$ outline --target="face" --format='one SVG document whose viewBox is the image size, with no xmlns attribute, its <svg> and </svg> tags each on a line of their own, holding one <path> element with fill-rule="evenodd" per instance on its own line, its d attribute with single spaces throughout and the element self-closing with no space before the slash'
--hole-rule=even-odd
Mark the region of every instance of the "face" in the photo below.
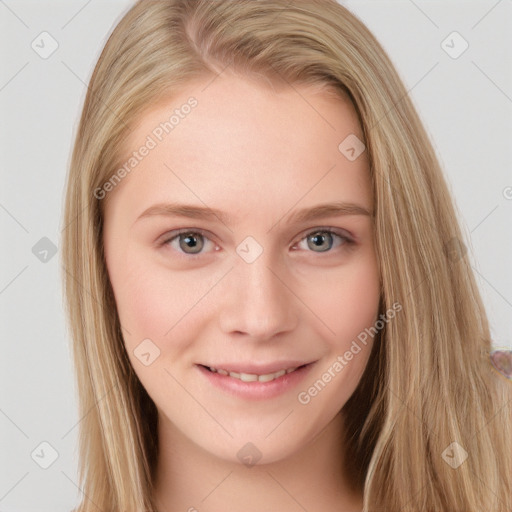
<svg viewBox="0 0 512 512">
<path fill-rule="evenodd" d="M 253 449 L 263 463 L 280 460 L 298 451 L 331 423 L 355 390 L 367 363 L 373 340 L 354 345 L 354 340 L 377 320 L 380 289 L 370 213 L 373 207 L 367 155 L 353 142 L 364 137 L 350 101 L 304 86 L 274 88 L 224 73 L 214 80 L 201 81 L 146 111 L 126 141 L 127 160 L 137 152 L 121 182 L 108 191 L 104 223 L 105 256 L 127 350 L 135 372 L 156 405 L 160 421 L 172 432 L 217 457 L 238 462 Z"/>
</svg>

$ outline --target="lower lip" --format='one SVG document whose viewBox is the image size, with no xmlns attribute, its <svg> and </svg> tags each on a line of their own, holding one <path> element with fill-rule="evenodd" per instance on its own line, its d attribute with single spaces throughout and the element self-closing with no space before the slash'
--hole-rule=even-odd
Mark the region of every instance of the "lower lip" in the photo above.
<svg viewBox="0 0 512 512">
<path fill-rule="evenodd" d="M 244 399 L 255 400 L 261 400 L 270 399 L 291 390 L 295 387 L 306 377 L 314 363 L 310 363 L 278 378 L 268 382 L 261 382 L 257 381 L 249 382 L 244 382 L 239 379 L 213 372 L 200 365 L 196 365 L 201 374 L 205 376 L 211 384 L 230 394 Z"/>
</svg>

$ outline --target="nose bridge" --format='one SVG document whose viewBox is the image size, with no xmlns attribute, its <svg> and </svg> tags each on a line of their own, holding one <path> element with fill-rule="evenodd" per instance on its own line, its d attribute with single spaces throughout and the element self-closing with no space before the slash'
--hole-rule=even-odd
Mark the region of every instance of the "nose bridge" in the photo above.
<svg viewBox="0 0 512 512">
<path fill-rule="evenodd" d="M 236 263 L 230 277 L 229 296 L 224 303 L 224 309 L 221 313 L 222 325 L 224 332 L 236 331 L 245 333 L 255 338 L 268 338 L 281 331 L 285 331 L 293 328 L 295 320 L 294 310 L 296 306 L 293 302 L 293 294 L 285 284 L 286 280 L 282 267 L 277 265 L 270 251 L 258 250 L 249 240 L 248 245 L 241 244 L 237 249 L 238 254 Z"/>
</svg>

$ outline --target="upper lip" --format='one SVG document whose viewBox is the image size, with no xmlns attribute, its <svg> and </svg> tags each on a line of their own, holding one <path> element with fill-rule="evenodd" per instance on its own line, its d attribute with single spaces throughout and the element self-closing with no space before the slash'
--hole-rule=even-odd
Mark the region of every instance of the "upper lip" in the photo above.
<svg viewBox="0 0 512 512">
<path fill-rule="evenodd" d="M 248 362 L 246 363 L 225 363 L 205 364 L 201 364 L 202 366 L 206 366 L 210 368 L 221 369 L 225 370 L 228 372 L 262 375 L 274 373 L 284 369 L 295 368 L 308 364 L 311 362 L 292 360 L 286 360 L 263 364 L 257 364 Z"/>
</svg>

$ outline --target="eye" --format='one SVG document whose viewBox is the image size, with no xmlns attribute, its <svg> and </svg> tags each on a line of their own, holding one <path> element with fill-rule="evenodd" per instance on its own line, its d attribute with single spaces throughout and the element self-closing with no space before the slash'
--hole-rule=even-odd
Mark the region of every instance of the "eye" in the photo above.
<svg viewBox="0 0 512 512">
<path fill-rule="evenodd" d="M 196 230 L 184 229 L 177 232 L 174 232 L 172 237 L 166 238 L 162 243 L 162 245 L 169 245 L 178 252 L 182 252 L 187 255 L 199 255 L 206 244 L 205 241 L 213 243 L 202 230 Z"/>
<path fill-rule="evenodd" d="M 307 236 L 300 240 L 299 245 L 304 242 L 306 242 L 306 247 L 310 249 L 314 252 L 328 252 L 333 248 L 335 239 L 339 240 L 337 247 L 344 245 L 351 245 L 355 242 L 351 238 L 346 235 L 327 228 L 321 228 L 309 233 Z"/>
<path fill-rule="evenodd" d="M 183 229 L 173 233 L 164 240 L 161 245 L 168 245 L 178 252 L 190 256 L 199 256 L 206 251 L 202 251 L 209 243 L 214 245 L 212 241 L 207 237 L 204 231 L 196 229 Z M 334 247 L 336 238 L 338 239 L 337 248 L 344 245 L 351 246 L 355 242 L 348 236 L 340 232 L 327 228 L 319 228 L 310 232 L 299 241 L 299 245 L 305 241 L 308 248 L 315 252 L 328 252 Z"/>
</svg>

